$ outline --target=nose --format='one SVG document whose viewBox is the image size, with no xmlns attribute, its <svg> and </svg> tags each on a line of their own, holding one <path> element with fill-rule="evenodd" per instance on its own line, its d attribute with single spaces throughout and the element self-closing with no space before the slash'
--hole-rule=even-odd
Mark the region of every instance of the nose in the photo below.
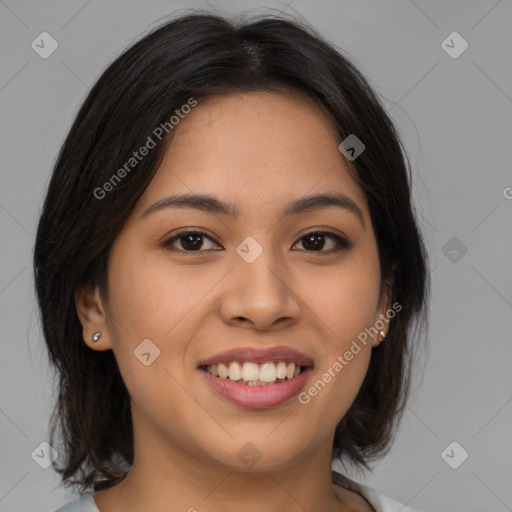
<svg viewBox="0 0 512 512">
<path fill-rule="evenodd" d="M 263 331 L 292 325 L 298 321 L 301 309 L 301 302 L 294 288 L 293 279 L 290 272 L 285 271 L 283 264 L 278 264 L 277 258 L 273 258 L 271 250 L 264 250 L 260 256 L 252 263 L 248 263 L 239 257 L 235 262 L 235 267 L 228 275 L 219 306 L 219 313 L 226 324 Z"/>
</svg>

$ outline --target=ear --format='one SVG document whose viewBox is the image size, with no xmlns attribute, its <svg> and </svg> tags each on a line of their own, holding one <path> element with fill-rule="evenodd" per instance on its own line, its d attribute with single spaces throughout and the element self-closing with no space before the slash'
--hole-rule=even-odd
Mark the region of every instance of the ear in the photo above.
<svg viewBox="0 0 512 512">
<path fill-rule="evenodd" d="M 381 330 L 387 335 L 389 327 L 389 323 L 390 319 L 388 318 L 387 311 L 391 308 L 392 290 L 392 280 L 384 280 L 382 284 L 380 297 L 379 299 L 379 303 L 374 321 L 374 325 L 378 331 L 373 340 L 373 346 L 378 346 L 385 338 L 381 341 L 379 334 Z"/>
<path fill-rule="evenodd" d="M 88 346 L 94 350 L 103 351 L 112 348 L 106 313 L 98 286 L 93 287 L 85 285 L 81 285 L 76 288 L 74 295 L 75 305 L 78 317 L 82 326 L 83 340 Z M 101 332 L 101 337 L 95 342 L 92 341 L 93 334 L 97 332 Z"/>
</svg>

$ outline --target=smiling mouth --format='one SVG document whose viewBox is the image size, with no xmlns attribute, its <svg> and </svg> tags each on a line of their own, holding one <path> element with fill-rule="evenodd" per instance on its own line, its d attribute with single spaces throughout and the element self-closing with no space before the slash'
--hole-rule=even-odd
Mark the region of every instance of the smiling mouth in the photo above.
<svg viewBox="0 0 512 512">
<path fill-rule="evenodd" d="M 279 361 L 270 361 L 260 364 L 248 361 L 243 362 L 237 361 L 233 361 L 229 363 L 222 363 L 199 366 L 199 369 L 213 376 L 223 380 L 228 380 L 240 384 L 250 386 L 264 386 L 282 383 L 293 379 L 305 371 L 310 366 L 302 366 L 293 362 Z"/>
</svg>

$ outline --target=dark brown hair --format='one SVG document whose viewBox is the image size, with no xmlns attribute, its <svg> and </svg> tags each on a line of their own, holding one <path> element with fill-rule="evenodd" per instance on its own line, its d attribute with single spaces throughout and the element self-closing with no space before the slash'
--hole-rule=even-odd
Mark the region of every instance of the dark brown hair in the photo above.
<svg viewBox="0 0 512 512">
<path fill-rule="evenodd" d="M 341 51 L 327 42 L 304 23 L 281 16 L 266 16 L 243 22 L 197 11 L 166 22 L 127 49 L 103 72 L 82 105 L 57 158 L 40 217 L 34 251 L 35 286 L 49 358 L 58 378 L 58 397 L 51 418 L 51 441 L 61 455 L 54 464 L 65 486 L 78 485 L 81 491 L 106 489 L 120 482 L 130 469 L 134 455 L 132 421 L 128 394 L 112 351 L 95 352 L 84 343 L 73 297 L 78 285 L 99 285 L 103 296 L 107 297 L 108 252 L 135 204 L 151 180 L 171 139 L 164 136 L 154 149 L 102 199 L 95 194 L 163 122 L 192 97 L 199 102 L 206 97 L 251 91 L 280 91 L 284 86 L 305 93 L 327 113 L 341 141 L 354 133 L 367 147 L 352 164 L 356 179 L 365 192 L 378 245 L 382 279 L 392 283 L 392 303 L 398 302 L 403 309 L 390 321 L 387 339 L 373 350 L 368 373 L 353 404 L 336 429 L 332 455 L 359 468 L 369 468 L 369 462 L 387 451 L 408 396 L 413 356 L 418 345 L 417 328 L 425 325 L 429 290 L 426 252 L 416 221 L 410 193 L 411 174 L 409 161 L 393 125 L 366 79 Z M 55 442 L 56 426 L 61 427 L 61 445 Z"/>
</svg>

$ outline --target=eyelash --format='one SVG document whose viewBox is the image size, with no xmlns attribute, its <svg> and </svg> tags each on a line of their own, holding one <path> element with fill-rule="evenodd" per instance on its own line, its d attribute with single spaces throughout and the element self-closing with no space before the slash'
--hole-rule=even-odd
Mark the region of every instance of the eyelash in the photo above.
<svg viewBox="0 0 512 512">
<path fill-rule="evenodd" d="M 325 253 L 329 254 L 336 253 L 342 250 L 347 250 L 352 247 L 352 243 L 337 234 L 328 231 L 314 230 L 307 233 L 300 238 L 296 243 L 297 243 L 311 235 L 321 235 L 326 236 L 334 240 L 336 244 L 335 249 L 314 251 L 315 250 L 305 250 L 306 252 L 315 253 Z M 193 251 L 171 247 L 171 245 L 181 237 L 185 235 L 196 234 L 204 236 L 216 244 L 219 245 L 215 240 L 204 232 L 199 230 L 185 230 L 174 235 L 163 243 L 164 247 L 170 250 L 176 250 L 187 253 L 195 253 L 206 252 L 209 250 L 199 250 Z M 212 250 L 218 250 L 217 248 Z"/>
</svg>

